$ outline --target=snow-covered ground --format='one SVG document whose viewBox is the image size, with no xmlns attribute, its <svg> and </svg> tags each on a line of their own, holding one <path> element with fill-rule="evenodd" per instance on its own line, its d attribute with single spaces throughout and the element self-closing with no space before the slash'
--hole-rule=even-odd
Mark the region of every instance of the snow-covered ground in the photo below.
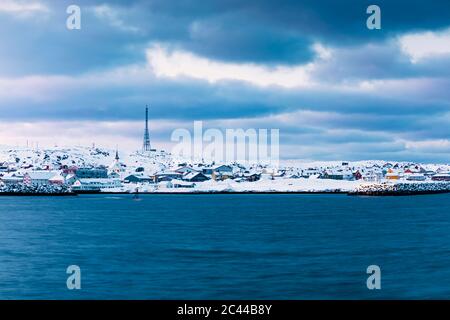
<svg viewBox="0 0 450 320">
<path fill-rule="evenodd" d="M 195 183 L 195 187 L 191 188 L 166 188 L 162 182 L 156 186 L 140 186 L 132 184 L 123 186 L 122 191 L 134 192 L 138 188 L 139 192 L 184 192 L 188 193 L 193 192 L 347 192 L 353 190 L 365 182 L 361 181 L 349 181 L 325 179 L 309 179 L 301 178 L 299 179 L 287 179 L 261 180 L 253 182 L 237 182 L 233 180 L 217 181 L 210 180 L 208 181 Z"/>
</svg>

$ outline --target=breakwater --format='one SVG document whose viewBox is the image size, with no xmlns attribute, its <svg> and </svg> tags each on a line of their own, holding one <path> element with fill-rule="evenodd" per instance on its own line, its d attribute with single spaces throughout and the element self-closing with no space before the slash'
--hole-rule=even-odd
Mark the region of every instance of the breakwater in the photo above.
<svg viewBox="0 0 450 320">
<path fill-rule="evenodd" d="M 12 185 L 6 185 L 0 186 L 0 196 L 61 196 L 65 196 L 76 195 L 68 186 L 62 185 L 35 185 L 17 184 Z"/>
<path fill-rule="evenodd" d="M 379 183 L 362 185 L 347 194 L 352 195 L 358 195 L 381 196 L 416 195 L 424 194 L 445 193 L 450 192 L 450 182 L 427 182 L 405 183 L 399 183 L 385 182 L 383 183 Z"/>
</svg>

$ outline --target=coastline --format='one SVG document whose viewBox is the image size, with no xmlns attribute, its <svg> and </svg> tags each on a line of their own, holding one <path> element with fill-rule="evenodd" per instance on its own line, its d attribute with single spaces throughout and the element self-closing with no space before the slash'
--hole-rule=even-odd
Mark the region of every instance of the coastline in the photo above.
<svg viewBox="0 0 450 320">
<path fill-rule="evenodd" d="M 352 196 L 372 196 L 376 197 L 391 196 L 411 196 L 437 194 L 450 193 L 450 190 L 404 191 L 372 191 L 368 192 L 354 191 L 345 191 L 335 190 L 333 191 L 178 191 L 170 192 L 166 191 L 156 192 L 139 192 L 137 195 L 220 195 L 254 194 L 252 195 L 263 194 L 290 195 L 296 194 L 303 195 L 320 195 L 329 194 L 327 195 L 338 194 Z M 69 197 L 67 196 L 75 197 L 81 195 L 130 195 L 134 196 L 137 193 L 127 192 L 99 192 L 93 191 L 91 192 L 56 193 L 13 193 L 9 192 L 5 193 L 0 192 L 0 196 L 35 197 Z"/>
<path fill-rule="evenodd" d="M 78 196 L 78 194 L 74 193 L 27 193 L 19 192 L 21 193 L 7 192 L 0 192 L 0 196 L 8 196 L 27 197 L 45 197 L 43 196 L 51 197 L 57 197 Z"/>
<path fill-rule="evenodd" d="M 417 196 L 422 195 L 441 194 L 450 193 L 450 190 L 431 190 L 427 191 L 389 191 L 361 192 L 357 191 L 351 192 L 347 192 L 347 195 L 352 196 L 363 196 L 382 197 L 389 196 L 387 197 L 396 196 Z"/>
</svg>

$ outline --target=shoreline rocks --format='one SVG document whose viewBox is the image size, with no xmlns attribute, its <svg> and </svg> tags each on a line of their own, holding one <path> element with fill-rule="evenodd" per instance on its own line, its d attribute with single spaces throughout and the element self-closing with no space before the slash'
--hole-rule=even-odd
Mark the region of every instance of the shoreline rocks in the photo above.
<svg viewBox="0 0 450 320">
<path fill-rule="evenodd" d="M 70 187 L 63 185 L 35 185 L 17 184 L 12 185 L 6 185 L 0 186 L 0 195 L 52 195 L 50 196 L 57 195 L 76 195 L 72 191 Z"/>
<path fill-rule="evenodd" d="M 358 195 L 381 196 L 409 195 L 430 194 L 439 193 L 445 193 L 450 192 L 450 182 L 428 182 L 406 183 L 395 183 L 385 182 L 381 183 L 366 185 L 362 185 L 357 188 L 353 191 L 349 192 L 349 195 Z"/>
</svg>

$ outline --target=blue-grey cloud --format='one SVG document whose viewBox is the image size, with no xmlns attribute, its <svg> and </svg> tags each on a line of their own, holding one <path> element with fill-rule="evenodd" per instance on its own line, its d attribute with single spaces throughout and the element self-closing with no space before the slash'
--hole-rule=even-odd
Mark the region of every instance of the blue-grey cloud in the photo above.
<svg viewBox="0 0 450 320">
<path fill-rule="evenodd" d="M 397 38 L 412 32 L 444 30 L 450 26 L 450 3 L 446 1 L 378 1 L 382 11 L 382 30 L 370 31 L 365 27 L 367 1 L 239 1 L 170 1 L 164 0 L 139 1 L 76 1 L 82 8 L 82 31 L 69 31 L 65 28 L 66 8 L 72 1 L 41 0 L 50 10 L 22 17 L 0 12 L 0 117 L 3 123 L 22 121 L 30 123 L 67 123 L 67 130 L 60 132 L 61 136 L 74 134 L 70 125 L 126 121 L 139 126 L 145 104 L 150 104 L 152 123 L 168 123 L 172 121 L 187 126 L 195 120 L 203 120 L 216 127 L 225 128 L 232 122 L 241 127 L 280 128 L 284 156 L 329 159 L 395 159 L 399 160 L 450 161 L 450 156 L 438 141 L 448 141 L 450 133 L 450 56 L 436 55 L 414 62 L 401 48 Z M 165 78 L 156 76 L 148 67 L 146 50 L 155 43 L 162 44 L 170 50 L 187 52 L 215 62 L 264 66 L 269 70 L 275 66 L 298 67 L 315 66 L 308 71 L 312 85 L 303 87 L 261 86 L 246 81 L 224 80 L 214 82 L 186 77 Z M 118 127 L 124 138 L 131 139 L 142 129 Z M 170 127 L 154 129 L 157 139 L 169 138 Z M 325 59 L 312 47 L 319 42 L 331 52 Z M 89 127 L 89 135 L 101 134 L 99 129 Z M 129 70 L 120 76 L 122 69 Z"/>
</svg>

